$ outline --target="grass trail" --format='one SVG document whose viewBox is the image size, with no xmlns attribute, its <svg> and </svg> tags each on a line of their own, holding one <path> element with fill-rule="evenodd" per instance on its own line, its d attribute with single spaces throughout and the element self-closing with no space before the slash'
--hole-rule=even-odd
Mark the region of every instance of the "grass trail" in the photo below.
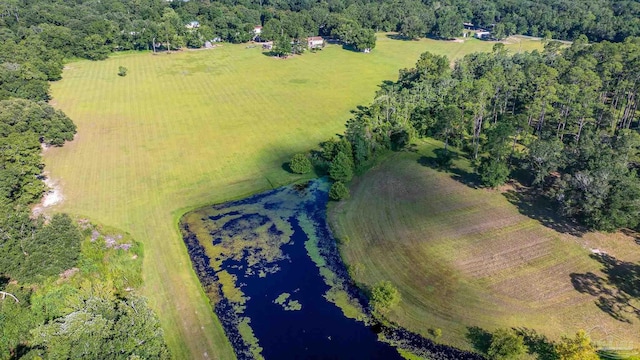
<svg viewBox="0 0 640 360">
<path fill-rule="evenodd" d="M 68 64 L 61 81 L 52 83 L 53 104 L 67 113 L 79 127 L 76 139 L 62 148 L 49 149 L 45 154 L 46 170 L 61 184 L 65 201 L 55 209 L 87 217 L 125 231 L 144 244 L 145 252 L 143 271 L 145 279 L 144 293 L 158 312 L 170 349 L 176 358 L 233 358 L 233 353 L 194 274 L 176 224 L 180 216 L 189 209 L 202 205 L 230 200 L 297 179 L 283 170 L 282 165 L 294 153 L 308 150 L 342 130 L 352 108 L 369 103 L 381 80 L 395 80 L 399 68 L 412 66 L 421 52 L 429 50 L 436 53 L 461 55 L 476 51 L 489 51 L 493 43 L 474 40 L 463 43 L 432 41 L 397 41 L 380 34 L 377 47 L 371 54 L 354 53 L 333 45 L 320 52 L 282 60 L 267 57 L 257 48 L 226 44 L 216 49 L 153 55 L 149 53 L 121 54 L 101 62 L 81 61 Z M 116 76 L 119 65 L 129 68 L 127 77 Z M 529 48 L 541 46 L 539 42 L 529 42 Z"/>
</svg>

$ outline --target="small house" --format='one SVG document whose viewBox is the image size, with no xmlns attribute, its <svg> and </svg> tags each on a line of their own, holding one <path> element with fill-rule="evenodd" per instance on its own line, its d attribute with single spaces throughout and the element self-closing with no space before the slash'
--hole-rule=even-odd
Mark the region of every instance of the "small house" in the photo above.
<svg viewBox="0 0 640 360">
<path fill-rule="evenodd" d="M 263 27 L 258 25 L 255 25 L 253 29 L 253 35 L 252 40 L 255 41 L 261 41 L 260 36 L 262 32 Z"/>
<path fill-rule="evenodd" d="M 310 49 L 315 49 L 324 47 L 325 43 L 324 39 L 322 37 L 318 36 L 313 36 L 315 37 L 308 37 L 307 40 L 307 47 Z"/>
<path fill-rule="evenodd" d="M 491 38 L 491 32 L 487 31 L 479 31 L 475 33 L 475 37 L 482 40 L 487 40 Z"/>
<path fill-rule="evenodd" d="M 186 25 L 184 26 L 188 29 L 195 29 L 200 27 L 200 25 L 198 21 L 191 21 Z"/>
</svg>

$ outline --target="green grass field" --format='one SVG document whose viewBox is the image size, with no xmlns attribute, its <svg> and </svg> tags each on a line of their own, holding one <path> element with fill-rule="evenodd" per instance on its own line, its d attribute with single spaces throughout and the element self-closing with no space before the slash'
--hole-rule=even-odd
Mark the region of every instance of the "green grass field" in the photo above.
<svg viewBox="0 0 640 360">
<path fill-rule="evenodd" d="M 370 54 L 354 53 L 333 45 L 316 54 L 311 53 L 285 60 L 267 57 L 257 48 L 227 44 L 216 49 L 167 54 L 133 53 L 116 55 L 102 62 L 81 61 L 69 63 L 60 82 L 52 83 L 53 104 L 67 113 L 79 127 L 76 139 L 62 148 L 49 149 L 45 154 L 46 169 L 61 185 L 65 201 L 54 210 L 73 213 L 124 230 L 145 245 L 144 270 L 145 285 L 143 291 L 159 314 L 168 344 L 176 358 L 233 358 L 233 353 L 192 270 L 189 258 L 177 228 L 178 218 L 190 208 L 240 197 L 298 179 L 282 170 L 282 165 L 294 153 L 308 150 L 342 130 L 352 108 L 369 103 L 382 80 L 396 80 L 398 69 L 412 66 L 421 52 L 428 50 L 455 58 L 474 51 L 489 51 L 494 44 L 475 40 L 465 42 L 399 41 L 380 35 L 376 49 Z M 538 41 L 522 41 L 508 46 L 516 51 L 541 47 Z M 129 68 L 127 77 L 116 76 L 119 65 Z"/>
<path fill-rule="evenodd" d="M 354 280 L 370 286 L 381 280 L 390 280 L 400 291 L 402 298 L 400 305 L 390 313 L 389 318 L 401 325 L 427 335 L 429 329 L 441 328 L 442 342 L 468 349 L 472 348 L 467 338 L 468 327 L 477 326 L 489 332 L 501 327 L 524 327 L 534 329 L 554 340 L 583 328 L 597 344 L 613 348 L 640 348 L 640 320 L 629 312 L 631 323 L 616 320 L 596 306 L 597 297 L 575 289 L 571 279 L 605 278 L 602 264 L 591 257 L 591 252 L 604 252 L 619 260 L 636 263 L 640 260 L 639 248 L 632 237 L 619 234 L 588 233 L 580 237 L 554 231 L 530 217 L 521 214 L 518 207 L 505 196 L 509 187 L 499 190 L 475 189 L 453 179 L 469 170 L 468 160 L 460 158 L 454 165 L 461 171 L 440 172 L 423 165 L 426 159 L 434 158 L 433 150 L 443 144 L 432 140 L 420 144 L 418 152 L 395 153 L 353 183 L 351 199 L 333 206 L 330 211 L 330 219 L 338 237 L 348 236 L 351 240 L 341 248 L 346 262 L 359 269 Z M 624 279 L 624 271 L 635 271 L 631 264 L 612 266 L 610 273 Z M 629 273 L 629 281 L 633 281 L 633 273 Z"/>
</svg>

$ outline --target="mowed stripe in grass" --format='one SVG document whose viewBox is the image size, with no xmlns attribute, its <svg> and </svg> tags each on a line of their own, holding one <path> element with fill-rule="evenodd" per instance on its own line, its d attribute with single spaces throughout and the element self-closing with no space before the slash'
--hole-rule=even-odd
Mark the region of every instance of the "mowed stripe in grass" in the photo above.
<svg viewBox="0 0 640 360">
<path fill-rule="evenodd" d="M 144 271 L 145 285 L 143 291 L 159 314 L 167 341 L 174 355 L 179 358 L 232 358 L 233 354 L 195 276 L 177 227 L 178 218 L 190 208 L 237 198 L 300 178 L 284 172 L 281 165 L 294 153 L 305 151 L 342 130 L 352 108 L 369 102 L 381 80 L 395 80 L 399 68 L 412 66 L 421 52 L 428 51 L 459 56 L 466 53 L 491 50 L 492 43 L 473 40 L 464 43 L 432 41 L 397 41 L 380 34 L 377 47 L 371 54 L 354 53 L 333 45 L 316 54 L 308 54 L 284 60 L 267 57 L 257 48 L 227 44 L 216 49 L 153 55 L 149 53 L 118 54 L 102 62 L 81 61 L 68 64 L 61 81 L 52 84 L 53 103 L 68 114 L 79 127 L 76 139 L 63 147 L 48 150 L 45 155 L 46 169 L 54 179 L 60 180 L 65 200 L 56 210 L 77 214 L 128 232 L 145 245 Z M 116 76 L 119 65 L 129 68 L 127 77 Z M 538 42 L 525 42 L 527 48 L 540 47 Z"/>
<path fill-rule="evenodd" d="M 443 145 L 432 140 L 421 144 L 419 153 L 396 153 L 354 182 L 350 199 L 331 207 L 330 218 L 338 237 L 348 236 L 351 241 L 341 247 L 347 263 L 360 269 L 355 277 L 356 281 L 370 286 L 382 280 L 390 280 L 400 291 L 402 300 L 398 308 L 390 313 L 390 319 L 407 328 L 428 335 L 428 330 L 439 328 L 444 332 L 440 341 L 464 348 L 471 348 L 466 338 L 468 327 L 476 325 L 490 332 L 501 327 L 529 327 L 554 339 L 581 329 L 587 330 L 595 341 L 604 346 L 640 347 L 638 320 L 627 323 L 616 320 L 596 306 L 596 297 L 578 292 L 572 284 L 571 274 L 592 273 L 602 277 L 602 265 L 590 257 L 591 249 L 598 249 L 624 261 L 637 262 L 640 258 L 633 238 L 620 234 L 586 234 L 581 238 L 559 233 L 522 214 L 500 191 L 472 188 L 455 179 L 458 175 L 434 170 L 419 164 L 422 156 L 434 158 L 432 150 Z M 457 160 L 457 166 L 467 170 L 469 165 L 466 160 Z"/>
</svg>

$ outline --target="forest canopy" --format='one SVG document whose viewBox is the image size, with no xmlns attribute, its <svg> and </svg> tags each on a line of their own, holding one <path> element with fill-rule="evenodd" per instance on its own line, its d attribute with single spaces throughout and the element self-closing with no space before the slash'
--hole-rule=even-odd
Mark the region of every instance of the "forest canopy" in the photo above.
<svg viewBox="0 0 640 360">
<path fill-rule="evenodd" d="M 383 84 L 370 105 L 354 111 L 354 117 L 348 121 L 344 137 L 338 143 L 334 140 L 322 144 L 323 150 L 315 155 L 315 163 L 326 164 L 330 176 L 337 181 L 349 181 L 343 174 L 366 168 L 383 150 L 406 148 L 409 138 L 428 136 L 442 140 L 446 146 L 436 161 L 441 165 L 448 165 L 452 156 L 451 145 L 463 151 L 473 160 L 480 180 L 486 186 L 495 187 L 520 174 L 526 174 L 524 181 L 538 193 L 554 202 L 559 212 L 591 229 L 612 231 L 623 228 L 637 228 L 640 220 L 640 180 L 637 174 L 639 164 L 640 144 L 638 113 L 638 93 L 640 89 L 640 38 L 629 38 L 621 43 L 604 42 L 591 44 L 582 36 L 569 47 L 550 41 L 542 52 L 509 54 L 502 44 L 496 44 L 492 53 L 474 53 L 459 59 L 451 69 L 448 57 L 423 53 L 414 68 L 401 70 L 397 81 Z"/>
</svg>

